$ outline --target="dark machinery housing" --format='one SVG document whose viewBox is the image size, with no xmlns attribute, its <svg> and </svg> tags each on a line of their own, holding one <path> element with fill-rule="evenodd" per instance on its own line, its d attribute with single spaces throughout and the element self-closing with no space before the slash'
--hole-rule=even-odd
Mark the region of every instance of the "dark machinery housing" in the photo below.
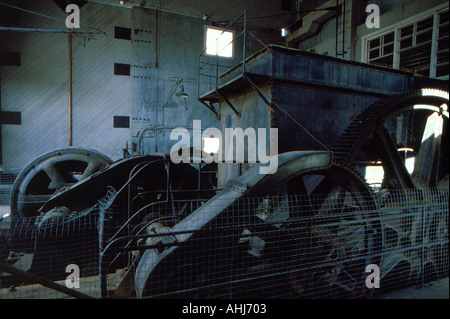
<svg viewBox="0 0 450 319">
<path fill-rule="evenodd" d="M 448 215 L 434 215 L 436 228 L 414 217 L 404 224 L 391 225 L 382 217 L 396 212 L 395 200 L 424 205 L 448 199 L 448 92 L 442 91 L 442 84 L 404 72 L 389 70 L 274 46 L 269 46 L 221 76 L 215 89 L 198 99 L 218 116 L 222 127 L 276 127 L 280 128 L 278 166 L 276 174 L 260 174 L 259 165 L 195 164 L 172 164 L 169 154 L 134 155 L 114 163 L 96 151 L 77 148 L 59 150 L 40 157 L 22 171 L 13 187 L 11 204 L 12 220 L 8 248 L 21 256 L 31 256 L 28 271 L 53 280 L 65 279 L 65 265 L 95 263 L 91 275 L 100 275 L 100 297 L 112 296 L 106 284 L 106 274 L 125 267 L 128 272 L 115 292 L 126 290 L 126 296 L 145 297 L 203 297 L 217 298 L 262 297 L 360 297 L 370 293 L 365 284 L 367 264 L 381 265 L 383 278 L 395 278 L 401 270 L 411 282 L 419 279 L 419 275 L 440 276 L 434 264 L 448 260 Z M 412 245 L 425 234 L 443 243 L 427 255 Z M 368 166 L 381 166 L 384 172 L 382 183 L 373 188 L 363 177 Z M 407 147 L 412 150 L 415 160 L 413 173 L 409 172 L 399 150 Z M 75 258 L 61 244 L 70 240 L 78 242 L 79 251 Z M 91 246 L 94 258 L 87 258 L 81 252 Z M 424 190 L 441 188 L 429 197 Z M 82 229 L 74 227 L 82 221 L 88 226 Z M 326 125 L 318 126 L 317 113 Z M 402 245 L 412 248 L 403 254 Z M 220 112 L 213 106 L 220 104 Z"/>
</svg>

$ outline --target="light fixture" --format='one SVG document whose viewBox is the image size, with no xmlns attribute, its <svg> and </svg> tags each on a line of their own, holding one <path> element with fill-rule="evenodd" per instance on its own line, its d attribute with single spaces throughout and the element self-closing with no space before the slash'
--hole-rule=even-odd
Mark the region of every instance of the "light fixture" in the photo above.
<svg viewBox="0 0 450 319">
<path fill-rule="evenodd" d="M 178 91 L 175 95 L 178 97 L 187 98 L 190 96 L 184 91 L 184 85 L 183 80 L 179 80 L 181 81 L 181 89 L 179 93 Z"/>
<path fill-rule="evenodd" d="M 281 31 L 281 35 L 282 37 L 286 37 L 290 34 L 290 30 L 287 28 L 282 28 Z"/>
<path fill-rule="evenodd" d="M 184 90 L 184 84 L 183 79 L 177 79 L 175 87 L 172 92 L 170 96 L 166 102 L 165 103 L 163 107 L 164 108 L 166 107 L 173 96 L 179 97 L 183 98 L 185 102 L 185 107 L 187 111 L 187 105 L 186 101 L 189 96 Z M 177 92 L 177 90 L 180 86 L 181 87 L 179 92 Z"/>
</svg>

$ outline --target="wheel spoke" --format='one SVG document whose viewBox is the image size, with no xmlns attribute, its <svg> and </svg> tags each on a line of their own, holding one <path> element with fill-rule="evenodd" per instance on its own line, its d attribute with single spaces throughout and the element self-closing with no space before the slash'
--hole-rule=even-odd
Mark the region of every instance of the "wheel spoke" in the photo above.
<svg viewBox="0 0 450 319">
<path fill-rule="evenodd" d="M 311 200 L 316 208 L 316 212 L 318 212 L 319 216 L 330 216 L 331 214 L 336 212 L 336 203 L 337 201 L 339 206 L 339 199 L 336 199 L 336 194 L 338 194 L 341 188 L 337 183 L 330 178 L 326 176 L 322 181 L 314 190 L 311 195 L 314 195 Z M 337 208 L 339 212 L 341 207 L 337 206 Z"/>
<path fill-rule="evenodd" d="M 363 224 L 349 225 L 346 229 L 341 230 L 338 235 L 342 244 L 342 248 L 345 249 L 346 253 L 348 254 L 352 252 L 355 252 L 355 248 L 357 248 L 356 251 L 359 252 L 361 247 L 364 243 L 365 237 L 365 228 Z"/>
<path fill-rule="evenodd" d="M 418 185 L 423 186 L 435 187 L 437 183 L 437 170 L 439 154 L 443 129 L 443 117 L 436 113 L 432 113 L 427 119 L 419 151 L 415 161 L 413 174 L 412 175 L 414 180 Z"/>
<path fill-rule="evenodd" d="M 329 194 L 333 192 L 333 189 L 336 189 L 337 186 L 335 181 L 331 178 L 326 176 L 315 186 L 314 186 L 310 192 L 310 195 L 318 195 Z"/>
<path fill-rule="evenodd" d="M 50 183 L 49 189 L 55 189 L 57 190 L 63 187 L 66 183 L 58 170 L 53 162 L 50 163 L 44 167 L 44 170 L 50 179 L 51 181 L 51 185 Z"/>
<path fill-rule="evenodd" d="M 335 284 L 345 290 L 349 292 L 353 292 L 357 284 L 357 280 L 346 271 L 344 270 L 342 270 Z"/>
<path fill-rule="evenodd" d="M 80 179 L 80 181 L 85 179 L 100 170 L 102 163 L 98 161 L 93 159 L 88 164 Z"/>
<path fill-rule="evenodd" d="M 16 216 L 23 217 L 29 217 L 36 216 L 37 211 L 36 207 L 43 203 L 45 204 L 55 193 L 78 181 L 77 177 L 87 178 L 89 174 L 97 172 L 99 170 L 112 164 L 111 160 L 102 154 L 94 150 L 79 148 L 69 148 L 53 151 L 45 154 L 35 160 L 22 170 L 16 179 L 11 192 L 11 213 Z"/>
<path fill-rule="evenodd" d="M 347 197 L 347 193 L 345 189 L 342 187 L 340 187 L 335 201 L 336 203 L 334 211 L 338 213 L 337 214 L 338 216 L 342 216 L 345 210 L 346 205 L 345 205 Z"/>
<path fill-rule="evenodd" d="M 397 147 L 392 137 L 389 133 L 386 127 L 383 124 L 375 133 L 375 141 L 380 149 L 380 153 L 385 173 L 385 176 L 387 176 L 388 181 L 393 188 L 399 188 L 408 189 L 415 188 L 414 185 L 402 159 L 398 153 Z"/>
</svg>

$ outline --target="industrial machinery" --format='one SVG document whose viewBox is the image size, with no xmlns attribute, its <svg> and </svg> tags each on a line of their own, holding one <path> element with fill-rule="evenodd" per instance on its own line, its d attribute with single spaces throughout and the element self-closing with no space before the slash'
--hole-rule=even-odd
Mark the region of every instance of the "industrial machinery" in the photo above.
<svg viewBox="0 0 450 319">
<path fill-rule="evenodd" d="M 62 246 L 52 252 L 52 271 L 41 261 L 50 259 L 49 242 L 58 243 L 62 237 L 78 238 L 79 247 L 97 246 L 94 261 L 99 270 L 101 297 L 109 297 L 105 274 L 126 267 L 127 272 L 117 289 L 139 298 L 194 297 L 200 298 L 353 297 L 360 297 L 372 292 L 366 285 L 366 265 L 381 265 L 382 278 L 395 277 L 402 273 L 407 280 L 417 280 L 420 275 L 437 273 L 436 264 L 445 262 L 448 271 L 448 214 L 432 214 L 433 222 L 416 216 L 408 207 L 424 207 L 448 200 L 448 92 L 424 86 L 441 84 L 408 73 L 359 64 L 270 45 L 220 77 L 216 88 L 198 99 L 220 118 L 221 127 L 251 127 L 258 123 L 279 128 L 279 150 L 276 174 L 260 174 L 261 164 L 239 163 L 232 165 L 217 163 L 174 164 L 168 154 L 136 155 L 114 163 L 104 155 L 91 150 L 72 148 L 52 152 L 33 161 L 18 177 L 12 191 L 12 227 L 43 233 L 32 244 L 15 232 L 11 232 L 10 250 L 34 255 L 27 270 L 45 276 L 64 277 L 64 270 L 56 271 L 69 263 L 84 264 L 82 259 L 68 259 Z M 375 188 L 369 185 L 363 176 L 371 166 L 383 167 L 382 183 Z M 427 253 L 412 244 L 437 238 L 440 244 Z M 412 171 L 399 151 L 407 147 L 412 150 L 415 159 Z M 395 215 L 399 210 L 410 222 L 394 224 L 384 216 Z M 91 218 L 91 227 L 80 230 L 70 225 Z M 447 190 L 428 195 L 427 189 L 437 187 Z M 46 225 L 61 231 L 46 232 Z M 412 205 L 399 207 L 399 202 Z"/>
</svg>

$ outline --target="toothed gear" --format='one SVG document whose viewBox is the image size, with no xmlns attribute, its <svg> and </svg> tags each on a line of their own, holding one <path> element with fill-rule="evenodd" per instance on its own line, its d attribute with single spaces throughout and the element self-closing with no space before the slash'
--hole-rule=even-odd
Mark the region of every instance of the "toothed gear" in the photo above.
<svg viewBox="0 0 450 319">
<path fill-rule="evenodd" d="M 427 88 L 397 95 L 377 101 L 355 117 L 351 123 L 344 131 L 339 140 L 332 149 L 334 162 L 353 167 L 358 155 L 361 154 L 362 148 L 369 139 L 383 124 L 388 119 L 394 115 L 406 111 L 415 110 L 416 108 L 434 112 L 448 119 L 448 107 L 449 93 L 438 89 Z"/>
</svg>

